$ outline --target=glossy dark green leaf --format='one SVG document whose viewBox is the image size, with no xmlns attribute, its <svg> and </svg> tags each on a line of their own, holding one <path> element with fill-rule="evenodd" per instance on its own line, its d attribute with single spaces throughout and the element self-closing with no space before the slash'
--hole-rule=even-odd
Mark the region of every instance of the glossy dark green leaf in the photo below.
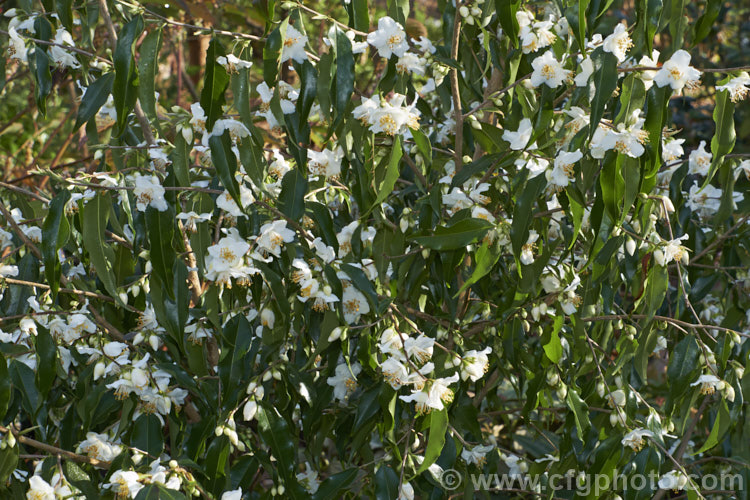
<svg viewBox="0 0 750 500">
<path fill-rule="evenodd" d="M 393 469 L 386 465 L 381 465 L 375 475 L 375 496 L 376 500 L 395 500 L 399 495 L 399 477 Z"/>
<path fill-rule="evenodd" d="M 513 214 L 513 221 L 511 227 L 511 239 L 513 252 L 516 257 L 520 256 L 523 245 L 528 241 L 529 229 L 533 216 L 533 207 L 542 190 L 546 184 L 546 179 L 542 174 L 528 181 L 520 195 L 516 197 L 516 202 Z"/>
<path fill-rule="evenodd" d="M 140 46 L 138 64 L 139 82 L 138 93 L 140 102 L 146 115 L 157 128 L 160 121 L 157 119 L 155 93 L 155 80 L 158 67 L 158 58 L 162 41 L 161 39 L 162 29 L 158 28 L 146 36 Z"/>
<path fill-rule="evenodd" d="M 276 86 L 277 77 L 279 64 L 283 47 L 283 41 L 288 23 L 286 19 L 267 36 L 263 50 L 263 75 L 265 83 L 271 88 Z"/>
<path fill-rule="evenodd" d="M 277 461 L 279 474 L 288 481 L 292 478 L 295 470 L 297 447 L 293 438 L 292 431 L 285 420 L 274 407 L 268 406 L 264 403 L 259 406 L 256 417 L 258 422 L 258 430 L 262 440 L 269 448 L 271 453 Z"/>
<path fill-rule="evenodd" d="M 692 381 L 691 376 L 699 367 L 698 360 L 701 350 L 697 342 L 693 336 L 688 334 L 677 344 L 671 354 L 669 365 L 667 371 L 667 377 L 669 384 L 669 393 L 672 399 L 680 397 L 685 392 Z"/>
<path fill-rule="evenodd" d="M 61 272 L 61 268 L 58 254 L 58 250 L 64 245 L 68 238 L 70 233 L 70 226 L 67 218 L 65 214 L 65 208 L 67 203 L 70 198 L 70 192 L 66 190 L 54 197 L 49 206 L 49 210 L 42 226 L 42 239 L 40 248 L 45 266 L 45 276 L 50 287 L 51 292 L 54 298 L 59 288 Z"/>
<path fill-rule="evenodd" d="M 217 58 L 226 54 L 217 37 L 212 39 L 206 52 L 206 64 L 203 88 L 200 97 L 200 103 L 206 116 L 206 122 L 205 126 L 207 131 L 212 131 L 215 122 L 222 116 L 223 112 L 222 107 L 225 102 L 225 91 L 229 84 L 230 78 L 224 67 L 216 62 Z"/>
<path fill-rule="evenodd" d="M 734 115 L 735 105 L 731 100 L 729 91 L 725 90 L 716 93 L 716 104 L 713 113 L 713 118 L 715 125 L 715 132 L 711 141 L 711 151 L 713 158 L 710 169 L 703 184 L 704 188 L 711 181 L 716 171 L 722 163 L 726 154 L 730 153 L 734 147 L 736 140 L 736 136 L 734 120 Z"/>
<path fill-rule="evenodd" d="M 161 454 L 164 445 L 163 438 L 163 427 L 158 417 L 152 414 L 142 414 L 134 423 L 130 440 L 130 446 L 146 452 L 150 455 L 157 457 Z"/>
<path fill-rule="evenodd" d="M 77 129 L 94 117 L 102 106 L 106 103 L 108 98 L 112 91 L 115 75 L 112 71 L 103 75 L 89 85 L 81 100 L 74 128 Z"/>
<path fill-rule="evenodd" d="M 174 298 L 173 281 L 173 276 L 172 271 L 176 255 L 173 245 L 175 219 L 173 210 L 169 209 L 164 211 L 160 211 L 153 207 L 149 206 L 146 211 L 146 225 L 148 232 L 148 236 L 150 251 L 149 253 L 154 273 L 158 276 L 164 285 L 170 298 Z"/>
<path fill-rule="evenodd" d="M 514 47 L 518 47 L 518 36 L 520 28 L 516 15 L 521 4 L 521 0 L 495 0 L 495 5 L 497 12 L 498 18 L 502 27 L 504 34 L 510 40 Z"/>
<path fill-rule="evenodd" d="M 418 474 L 426 470 L 437 461 L 441 454 L 446 441 L 446 433 L 449 421 L 446 408 L 442 410 L 429 412 L 429 434 L 424 456 L 424 460 L 416 472 Z"/>
<path fill-rule="evenodd" d="M 714 419 L 709 436 L 699 450 L 695 451 L 697 455 L 705 452 L 719 444 L 729 429 L 731 424 L 731 420 L 726 400 L 722 399 L 719 405 L 719 409 Z"/>
<path fill-rule="evenodd" d="M 145 485 L 137 494 L 134 500 L 186 500 L 187 497 L 181 492 L 177 490 L 167 488 L 158 483 L 151 483 Z"/>
<path fill-rule="evenodd" d="M 382 180 L 376 187 L 377 196 L 371 208 L 379 206 L 381 202 L 385 200 L 392 192 L 400 172 L 399 167 L 403 152 L 400 137 L 396 136 L 392 147 L 391 154 L 389 158 L 385 174 Z"/>
<path fill-rule="evenodd" d="M 305 196 L 307 192 L 308 181 L 307 180 L 307 175 L 298 168 L 293 168 L 285 174 L 282 180 L 278 203 L 279 210 L 291 219 L 295 220 L 299 220 L 304 213 L 305 207 Z"/>
<path fill-rule="evenodd" d="M 338 122 L 345 116 L 346 110 L 349 105 L 354 88 L 355 68 L 354 59 L 351 42 L 342 30 L 336 28 L 336 73 L 335 77 L 336 85 L 336 93 L 335 106 Z"/>
<path fill-rule="evenodd" d="M 0 420 L 4 417 L 7 411 L 11 396 L 12 387 L 11 380 L 6 361 L 6 355 L 0 352 Z"/>
<path fill-rule="evenodd" d="M 362 32 L 369 32 L 370 28 L 368 0 L 352 0 L 350 3 L 351 7 L 350 26 Z"/>
<path fill-rule="evenodd" d="M 143 18 L 139 15 L 129 21 L 121 30 L 114 53 L 114 63 L 115 77 L 112 89 L 112 94 L 117 115 L 117 127 L 118 135 L 124 133 L 128 117 L 134 106 L 138 95 L 138 71 L 135 63 L 134 54 L 135 42 L 143 30 L 144 26 Z"/>
<path fill-rule="evenodd" d="M 500 258 L 501 253 L 499 248 L 495 245 L 485 241 L 476 253 L 474 259 L 476 263 L 474 270 L 469 278 L 456 295 L 456 296 L 478 281 L 490 272 Z"/>
<path fill-rule="evenodd" d="M 333 498 L 338 498 L 338 494 L 343 490 L 352 484 L 359 474 L 360 469 L 356 468 L 350 468 L 329 477 L 320 484 L 318 490 L 313 496 L 313 500 L 327 500 Z"/>
<path fill-rule="evenodd" d="M 482 219 L 467 218 L 459 221 L 451 226 L 438 226 L 433 233 L 428 235 L 420 235 L 412 238 L 423 247 L 438 250 L 453 250 L 461 248 L 478 241 L 494 226 L 487 221 Z"/>
<path fill-rule="evenodd" d="M 591 425 L 588 414 L 588 406 L 580 397 L 579 393 L 574 389 L 570 388 L 565 399 L 568 407 L 573 413 L 579 440 L 583 440 L 586 432 Z"/>
<path fill-rule="evenodd" d="M 48 329 L 40 326 L 35 340 L 37 368 L 36 377 L 36 383 L 42 397 L 46 396 L 53 384 L 56 375 L 57 359 L 57 346 L 55 341 Z"/>
<path fill-rule="evenodd" d="M 121 303 L 117 289 L 113 267 L 115 260 L 114 251 L 110 245 L 105 245 L 106 238 L 105 231 L 109 218 L 111 207 L 111 199 L 109 194 L 105 192 L 100 192 L 84 205 L 82 212 L 83 229 L 82 234 L 84 246 L 89 255 L 90 261 L 96 271 L 97 278 L 103 283 L 106 290 L 115 300 Z"/>
<path fill-rule="evenodd" d="M 613 54 L 608 52 L 604 52 L 602 48 L 597 48 L 591 55 L 594 68 L 594 72 L 592 76 L 592 81 L 595 88 L 595 92 L 594 97 L 591 102 L 591 109 L 590 130 L 589 137 L 592 137 L 603 115 L 607 104 L 611 99 L 613 92 L 617 89 L 618 73 L 618 62 L 617 57 Z"/>
<path fill-rule="evenodd" d="M 209 140 L 209 145 L 211 153 L 211 158 L 220 180 L 225 188 L 233 198 L 238 207 L 243 208 L 240 197 L 239 188 L 235 175 L 237 171 L 237 162 L 236 157 L 232 149 L 231 141 L 228 132 L 224 132 L 223 136 L 211 136 Z"/>
</svg>

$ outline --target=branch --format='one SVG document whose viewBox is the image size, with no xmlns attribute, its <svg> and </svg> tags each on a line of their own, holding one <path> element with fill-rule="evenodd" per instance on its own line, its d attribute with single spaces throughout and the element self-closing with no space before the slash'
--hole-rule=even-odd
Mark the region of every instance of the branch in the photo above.
<svg viewBox="0 0 750 500">
<path fill-rule="evenodd" d="M 27 437 L 23 435 L 16 429 L 12 426 L 8 428 L 0 425 L 0 432 L 6 433 L 11 432 L 20 443 L 37 449 L 45 451 L 54 455 L 63 457 L 72 461 L 89 464 L 95 467 L 106 469 L 110 467 L 110 462 L 102 461 L 86 456 L 74 453 Z"/>
<path fill-rule="evenodd" d="M 454 110 L 455 132 L 455 151 L 454 156 L 455 160 L 455 173 L 459 172 L 463 164 L 462 160 L 463 156 L 462 148 L 463 144 L 463 118 L 459 88 L 458 69 L 454 67 L 450 69 L 450 76 L 451 90 Z M 460 35 L 461 22 L 462 18 L 460 14 L 459 7 L 460 2 L 456 1 L 452 39 L 451 52 L 451 60 L 457 61 Z"/>
</svg>

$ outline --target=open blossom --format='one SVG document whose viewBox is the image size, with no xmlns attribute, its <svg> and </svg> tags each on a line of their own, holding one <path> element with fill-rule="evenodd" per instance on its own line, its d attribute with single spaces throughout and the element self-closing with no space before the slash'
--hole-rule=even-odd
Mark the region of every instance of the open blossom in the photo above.
<svg viewBox="0 0 750 500">
<path fill-rule="evenodd" d="M 487 371 L 489 366 L 489 361 L 488 354 L 492 352 L 492 347 L 487 347 L 481 351 L 471 350 L 465 353 L 462 357 L 462 361 L 461 378 L 464 380 L 470 379 L 475 382 L 482 378 Z"/>
<path fill-rule="evenodd" d="M 654 436 L 653 432 L 645 429 L 635 429 L 624 436 L 621 442 L 623 446 L 627 446 L 637 452 L 642 449 L 646 442 L 645 438 L 649 437 L 653 438 Z"/>
<path fill-rule="evenodd" d="M 344 318 L 348 324 L 355 324 L 359 321 L 361 316 L 370 312 L 370 307 L 364 294 L 358 290 L 353 285 L 349 284 L 344 286 L 342 302 L 344 313 Z"/>
<path fill-rule="evenodd" d="M 553 188 L 558 189 L 566 187 L 568 185 L 574 174 L 574 166 L 583 156 L 582 152 L 579 150 L 571 152 L 560 152 L 555 159 L 553 168 L 551 171 L 547 171 L 546 176 L 548 181 Z"/>
<path fill-rule="evenodd" d="M 404 349 L 407 355 L 420 363 L 425 363 L 432 357 L 435 339 L 428 337 L 423 334 L 416 338 L 408 337 L 404 340 Z"/>
<path fill-rule="evenodd" d="M 674 91 L 680 91 L 685 87 L 691 88 L 697 84 L 700 78 L 700 71 L 690 66 L 691 55 L 682 49 L 675 52 L 669 60 L 664 63 L 662 67 L 654 76 L 654 81 L 659 88 L 669 85 Z"/>
<path fill-rule="evenodd" d="M 532 135 L 533 131 L 531 120 L 525 117 L 520 123 L 517 131 L 505 130 L 502 137 L 502 139 L 510 143 L 510 150 L 523 150 L 527 145 Z"/>
<path fill-rule="evenodd" d="M 10 45 L 8 51 L 11 58 L 26 63 L 28 58 L 28 50 L 25 44 L 25 40 L 19 35 L 15 27 L 9 27 L 8 31 L 10 39 Z"/>
<path fill-rule="evenodd" d="M 341 401 L 345 401 L 357 387 L 357 381 L 356 377 L 361 371 L 361 364 L 355 363 L 350 366 L 345 363 L 339 363 L 336 368 L 334 376 L 327 379 L 327 384 L 333 388 L 334 398 Z"/>
<path fill-rule="evenodd" d="M 133 499 L 137 496 L 139 491 L 144 487 L 139 481 L 139 477 L 138 472 L 117 470 L 111 476 L 108 483 L 104 485 L 104 489 L 108 489 L 116 493 L 118 498 L 129 498 Z"/>
<path fill-rule="evenodd" d="M 60 46 L 68 46 L 75 47 L 71 34 L 63 28 L 59 28 L 55 34 L 54 42 L 58 45 L 49 46 L 49 53 L 52 60 L 61 67 L 78 68 L 81 66 L 72 52 L 71 52 Z"/>
<path fill-rule="evenodd" d="M 532 63 L 533 72 L 530 79 L 531 83 L 534 87 L 538 87 L 544 84 L 551 88 L 555 88 L 563 84 L 564 81 L 567 80 L 571 72 L 563 68 L 562 64 L 556 60 L 553 51 L 549 50 L 542 55 L 536 58 Z"/>
<path fill-rule="evenodd" d="M 391 98 L 386 101 L 364 102 L 354 110 L 355 116 L 371 126 L 368 128 L 374 133 L 384 133 L 391 136 L 405 133 L 408 128 L 418 129 L 420 113 L 416 108 L 416 101 L 408 105 L 403 105 L 407 96 L 395 93 Z"/>
<path fill-rule="evenodd" d="M 408 45 L 405 32 L 402 26 L 390 17 L 386 16 L 379 19 L 377 30 L 367 35 L 367 42 L 378 50 L 379 55 L 384 58 L 389 58 L 394 54 L 399 58 L 404 56 L 408 49 Z"/>
<path fill-rule="evenodd" d="M 653 49 L 651 57 L 644 55 L 638 62 L 639 66 L 646 67 L 657 67 L 660 54 L 660 51 Z M 654 76 L 656 75 L 656 70 L 645 70 L 640 72 L 639 76 L 644 84 L 645 90 L 649 90 L 653 85 Z"/>
<path fill-rule="evenodd" d="M 208 254 L 206 258 L 206 279 L 228 284 L 232 278 L 246 279 L 248 276 L 258 271 L 253 268 L 245 265 L 244 257 L 250 249 L 250 245 L 242 239 L 235 233 L 230 233 L 229 236 L 221 238 L 217 244 L 210 246 L 207 250 Z"/>
<path fill-rule="evenodd" d="M 122 446 L 109 440 L 108 436 L 104 434 L 100 434 L 93 432 L 88 432 L 85 440 L 80 443 L 77 448 L 77 453 L 82 453 L 92 458 L 103 461 L 112 461 L 116 456 L 120 454 L 122 450 Z"/>
<path fill-rule="evenodd" d="M 425 72 L 425 60 L 411 52 L 406 52 L 403 56 L 399 58 L 396 64 L 396 68 L 399 73 L 410 73 L 424 76 Z"/>
<path fill-rule="evenodd" d="M 671 241 L 667 241 L 665 245 L 654 251 L 654 257 L 658 265 L 664 266 L 673 261 L 680 262 L 684 264 L 688 264 L 689 254 L 688 256 L 689 249 L 679 243 L 689 238 L 688 234 L 684 235 Z"/>
<path fill-rule="evenodd" d="M 666 490 L 684 490 L 688 483 L 688 479 L 685 475 L 678 471 L 673 470 L 662 476 L 659 480 L 658 484 L 659 488 Z"/>
<path fill-rule="evenodd" d="M 302 63 L 307 60 L 307 55 L 305 51 L 305 46 L 308 41 L 308 37 L 300 32 L 293 26 L 289 25 L 286 29 L 281 57 L 280 60 L 282 63 L 291 59 L 298 63 Z"/>
<path fill-rule="evenodd" d="M 493 450 L 495 447 L 488 445 L 478 445 L 470 449 L 464 448 L 461 453 L 461 457 L 467 464 L 471 464 L 476 465 L 481 468 L 486 462 L 486 454 Z"/>
<path fill-rule="evenodd" d="M 293 241 L 296 233 L 286 227 L 287 223 L 286 220 L 278 220 L 271 223 L 266 224 L 261 227 L 261 233 L 256 242 L 257 247 L 264 253 L 273 255 L 279 258 L 281 249 L 284 243 L 289 243 Z"/>
<path fill-rule="evenodd" d="M 667 163 L 675 161 L 681 159 L 684 154 L 684 149 L 683 151 L 682 144 L 686 141 L 683 139 L 672 139 L 670 140 L 664 140 L 662 147 L 662 160 Z"/>
<path fill-rule="evenodd" d="M 308 168 L 312 174 L 322 175 L 328 178 L 334 178 L 338 177 L 341 171 L 341 164 L 344 154 L 340 146 L 333 150 L 325 149 L 320 152 L 312 150 L 308 150 Z"/>
<path fill-rule="evenodd" d="M 709 395 L 713 394 L 717 390 L 721 391 L 725 388 L 726 383 L 714 375 L 701 375 L 698 380 L 690 384 L 692 386 L 700 386 L 700 393 L 705 395 Z"/>
<path fill-rule="evenodd" d="M 452 376 L 447 378 L 441 378 L 431 381 L 429 388 L 423 387 L 422 389 L 413 391 L 412 394 L 399 396 L 400 399 L 406 402 L 415 402 L 416 411 L 421 414 L 428 413 L 434 409 L 439 411 L 445 408 L 445 404 L 449 404 L 453 401 L 454 393 L 448 386 L 460 380 L 457 373 Z"/>
<path fill-rule="evenodd" d="M 623 24 L 618 24 L 615 28 L 613 33 L 605 38 L 602 47 L 604 51 L 614 54 L 620 63 L 624 62 L 627 57 L 627 51 L 634 45 L 627 30 L 627 27 Z"/>
<path fill-rule="evenodd" d="M 535 230 L 531 230 L 528 237 L 527 242 L 523 245 L 519 259 L 521 263 L 525 265 L 531 265 L 534 261 L 534 250 L 536 247 L 536 242 L 539 238 L 539 234 Z"/>
<path fill-rule="evenodd" d="M 688 173 L 691 174 L 696 174 L 706 176 L 709 172 L 712 161 L 712 153 L 705 151 L 706 141 L 701 141 L 698 147 L 690 153 Z"/>
<path fill-rule="evenodd" d="M 136 205 L 138 210 L 145 212 L 149 205 L 161 212 L 168 210 L 168 205 L 164 197 L 165 191 L 161 184 L 156 176 L 144 176 L 136 173 L 135 178 L 135 185 L 134 194 L 137 201 Z"/>
<path fill-rule="evenodd" d="M 733 78 L 725 84 L 716 87 L 716 91 L 725 91 L 729 92 L 731 101 L 736 103 L 745 98 L 750 92 L 750 77 L 747 72 L 742 72 L 739 76 Z"/>
<path fill-rule="evenodd" d="M 579 73 L 574 77 L 574 83 L 579 87 L 585 87 L 588 83 L 589 78 L 590 78 L 594 71 L 593 61 L 589 56 L 581 60 Z"/>
<path fill-rule="evenodd" d="M 239 59 L 239 58 L 232 54 L 228 54 L 227 56 L 219 56 L 216 62 L 226 69 L 226 71 L 231 74 L 237 73 L 241 70 L 250 68 L 252 66 L 252 62 Z"/>
</svg>

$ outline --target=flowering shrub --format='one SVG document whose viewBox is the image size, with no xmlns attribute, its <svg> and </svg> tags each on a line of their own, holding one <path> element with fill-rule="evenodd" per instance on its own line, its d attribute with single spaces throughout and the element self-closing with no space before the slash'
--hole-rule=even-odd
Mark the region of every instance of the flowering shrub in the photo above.
<svg viewBox="0 0 750 500">
<path fill-rule="evenodd" d="M 511 497 L 544 496 L 554 474 L 656 475 L 659 484 L 611 489 L 607 498 L 649 498 L 684 489 L 689 499 L 710 496 L 694 478 L 709 474 L 736 474 L 750 482 L 746 405 L 750 320 L 750 157 L 736 138 L 735 119 L 750 88 L 746 65 L 725 65 L 706 55 L 719 42 L 714 22 L 734 20 L 720 2 L 630 2 L 560 1 L 545 4 L 506 0 L 470 0 L 411 7 L 409 2 L 230 2 L 216 10 L 199 3 L 20 1 L 2 17 L 4 101 L 30 97 L 1 139 L 9 164 L 30 167 L 0 182 L 0 432 L 0 486 L 2 498 L 351 498 L 408 499 L 474 495 L 470 474 L 501 473 L 516 481 Z M 706 102 L 712 110 L 710 132 L 674 124 Z M 542 479 L 532 489 L 520 481 L 528 475 Z M 447 482 L 447 471 L 464 480 Z"/>
</svg>

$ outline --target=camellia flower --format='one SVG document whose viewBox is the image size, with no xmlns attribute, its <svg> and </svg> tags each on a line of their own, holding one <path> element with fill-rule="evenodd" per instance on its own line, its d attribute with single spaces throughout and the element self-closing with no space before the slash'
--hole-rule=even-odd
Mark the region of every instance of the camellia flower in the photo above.
<svg viewBox="0 0 750 500">
<path fill-rule="evenodd" d="M 485 465 L 486 461 L 486 454 L 493 450 L 495 447 L 488 445 L 478 445 L 470 449 L 464 448 L 461 453 L 461 458 L 468 464 L 472 464 L 476 465 L 481 468 Z"/>
<path fill-rule="evenodd" d="M 409 357 L 413 358 L 420 363 L 425 363 L 432 357 L 435 339 L 428 337 L 423 334 L 416 338 L 408 337 L 404 340 L 404 349 Z"/>
<path fill-rule="evenodd" d="M 327 379 L 327 385 L 334 387 L 334 398 L 340 401 L 345 401 L 356 388 L 357 384 L 356 376 L 361 372 L 361 365 L 358 363 L 351 364 L 351 368 L 345 363 L 339 363 L 336 368 L 334 376 Z"/>
<path fill-rule="evenodd" d="M 691 174 L 696 174 L 706 176 L 709 172 L 712 160 L 712 153 L 705 151 L 706 141 L 701 141 L 698 147 L 690 153 L 688 173 Z"/>
<path fill-rule="evenodd" d="M 654 436 L 653 432 L 645 429 L 636 429 L 626 434 L 623 438 L 621 442 L 623 446 L 628 446 L 632 449 L 637 452 L 642 449 L 646 442 L 644 438 L 649 437 L 653 438 Z"/>
<path fill-rule="evenodd" d="M 267 255 L 271 254 L 279 258 L 281 249 L 284 243 L 288 243 L 293 241 L 296 233 L 286 227 L 287 223 L 286 220 L 277 220 L 273 222 L 265 224 L 261 227 L 261 234 L 256 241 L 257 246 L 261 252 Z"/>
<path fill-rule="evenodd" d="M 580 150 L 577 150 L 572 152 L 560 152 L 555 159 L 553 168 L 551 171 L 547 171 L 546 176 L 548 181 L 555 190 L 564 188 L 568 185 L 574 174 L 574 166 L 583 156 Z"/>
<path fill-rule="evenodd" d="M 690 235 L 686 234 L 671 241 L 667 241 L 665 245 L 654 251 L 654 257 L 658 265 L 664 266 L 673 261 L 681 262 L 687 266 L 689 257 L 688 255 L 689 249 L 681 245 L 680 242 L 688 239 Z"/>
<path fill-rule="evenodd" d="M 8 32 L 10 39 L 10 43 L 8 51 L 11 58 L 26 63 L 27 59 L 28 50 L 25 44 L 25 40 L 19 35 L 15 27 L 9 27 Z"/>
<path fill-rule="evenodd" d="M 660 51 L 653 49 L 651 57 L 644 55 L 638 62 L 639 66 L 648 67 L 657 67 L 660 54 Z M 645 90 L 649 90 L 653 85 L 653 79 L 656 74 L 656 70 L 645 70 L 640 73 L 640 78 L 644 84 Z"/>
<path fill-rule="evenodd" d="M 404 56 L 408 49 L 408 45 L 405 32 L 402 26 L 390 17 L 386 16 L 379 19 L 377 30 L 368 34 L 367 38 L 367 42 L 378 50 L 379 55 L 384 58 L 388 59 L 394 54 L 399 58 Z"/>
<path fill-rule="evenodd" d="M 381 101 L 379 106 L 370 111 L 367 121 L 370 125 L 370 130 L 374 133 L 385 133 L 392 136 L 398 134 L 403 134 L 407 128 L 418 129 L 420 113 L 416 108 L 416 101 L 409 105 L 403 106 L 403 104 L 407 96 L 395 93 L 388 101 Z"/>
<path fill-rule="evenodd" d="M 527 145 L 532 135 L 533 131 L 531 120 L 527 118 L 525 118 L 520 122 L 518 130 L 514 132 L 509 130 L 505 130 L 502 137 L 505 141 L 510 142 L 510 150 L 523 150 Z"/>
<path fill-rule="evenodd" d="M 333 150 L 326 149 L 320 152 L 312 150 L 308 150 L 308 168 L 312 174 L 321 175 L 327 178 L 334 178 L 338 177 L 341 171 L 341 164 L 344 154 L 340 146 Z"/>
<path fill-rule="evenodd" d="M 310 464 L 306 462 L 305 465 L 305 471 L 297 474 L 296 475 L 297 480 L 309 494 L 313 495 L 317 492 L 320 484 L 318 473 L 310 467 Z"/>
<path fill-rule="evenodd" d="M 423 389 L 414 391 L 409 395 L 403 395 L 399 398 L 406 402 L 415 402 L 416 411 L 421 414 L 428 413 L 433 409 L 440 411 L 445 408 L 445 404 L 448 404 L 453 401 L 454 393 L 448 386 L 460 380 L 457 373 L 450 377 L 436 379 L 431 382 L 428 390 Z"/>
<path fill-rule="evenodd" d="M 55 489 L 40 476 L 34 474 L 29 480 L 29 489 L 26 494 L 26 498 L 29 500 L 56 500 Z"/>
<path fill-rule="evenodd" d="M 618 24 L 615 28 L 613 33 L 605 38 L 602 47 L 604 51 L 615 55 L 620 63 L 624 62 L 627 57 L 627 51 L 634 45 L 627 30 L 627 27 L 623 24 Z"/>
<path fill-rule="evenodd" d="M 411 52 L 406 52 L 403 56 L 399 58 L 396 64 L 396 68 L 399 73 L 411 73 L 424 76 L 425 72 L 425 60 Z"/>
<path fill-rule="evenodd" d="M 674 139 L 670 140 L 665 140 L 662 145 L 662 160 L 667 163 L 675 161 L 680 159 L 684 155 L 684 151 L 681 145 L 686 141 L 683 139 Z"/>
<path fill-rule="evenodd" d="M 227 56 L 219 56 L 216 62 L 226 69 L 225 70 L 231 74 L 236 74 L 242 69 L 247 69 L 252 66 L 252 62 L 239 59 L 239 58 L 232 54 L 228 54 Z"/>
<path fill-rule="evenodd" d="M 354 324 L 358 322 L 361 316 L 370 312 L 370 307 L 364 295 L 352 285 L 350 284 L 344 286 L 342 301 L 344 313 L 344 317 L 347 323 Z"/>
<path fill-rule="evenodd" d="M 285 62 L 291 59 L 298 63 L 302 63 L 307 59 L 307 55 L 305 51 L 305 46 L 308 41 L 308 37 L 304 35 L 293 26 L 289 25 L 286 30 L 280 62 Z"/>
<path fill-rule="evenodd" d="M 688 480 L 686 476 L 680 472 L 673 470 L 662 476 L 661 477 L 658 482 L 659 488 L 666 490 L 672 490 L 676 491 L 680 490 L 684 490 L 688 482 Z"/>
<path fill-rule="evenodd" d="M 58 45 L 49 46 L 49 53 L 52 60 L 59 66 L 73 68 L 80 68 L 80 64 L 72 53 L 61 47 L 65 45 L 75 47 L 71 34 L 63 28 L 59 28 L 55 34 L 54 42 Z"/>
<path fill-rule="evenodd" d="M 462 357 L 462 361 L 461 376 L 462 380 L 470 379 L 475 382 L 482 378 L 487 371 L 489 366 L 488 354 L 492 352 L 492 347 L 487 347 L 481 351 L 471 350 L 465 353 Z"/>
<path fill-rule="evenodd" d="M 134 195 L 137 201 L 136 205 L 138 210 L 145 212 L 149 205 L 161 212 L 168 210 L 168 205 L 164 197 L 165 191 L 159 180 L 156 176 L 144 176 L 136 173 L 135 178 L 135 184 Z"/>
<path fill-rule="evenodd" d="M 241 500 L 243 493 L 241 486 L 239 489 L 227 491 L 223 493 L 220 500 Z"/>
<path fill-rule="evenodd" d="M 563 68 L 562 64 L 556 60 L 552 51 L 549 50 L 541 56 L 536 58 L 532 63 L 533 72 L 530 79 L 531 83 L 534 87 L 538 87 L 544 84 L 551 88 L 555 88 L 563 84 L 564 81 L 567 80 L 571 72 Z"/>
<path fill-rule="evenodd" d="M 116 493 L 118 498 L 124 498 L 129 497 L 134 500 L 138 493 L 144 486 L 139 481 L 139 477 L 138 472 L 117 470 L 110 477 L 109 483 L 104 485 L 104 489 L 109 489 Z"/>
<path fill-rule="evenodd" d="M 713 394 L 717 390 L 723 390 L 725 386 L 725 382 L 720 379 L 714 375 L 709 374 L 707 375 L 701 375 L 696 382 L 689 384 L 692 386 L 700 386 L 700 393 L 704 395 L 709 395 Z"/>
<path fill-rule="evenodd" d="M 675 52 L 669 60 L 664 63 L 662 67 L 654 76 L 654 81 L 659 88 L 669 85 L 674 90 L 679 92 L 685 87 L 691 88 L 697 84 L 700 78 L 700 71 L 690 66 L 691 55 L 682 49 Z"/>
<path fill-rule="evenodd" d="M 245 266 L 244 259 L 245 254 L 249 251 L 250 245 L 239 237 L 237 233 L 231 233 L 229 236 L 221 238 L 216 245 L 209 246 L 207 250 L 208 254 L 206 258 L 206 278 L 212 281 L 216 281 L 223 284 L 229 284 L 232 277 L 242 279 L 247 277 L 257 271 L 253 268 L 249 268 Z"/>
<path fill-rule="evenodd" d="M 536 246 L 536 242 L 539 238 L 539 234 L 534 230 L 530 230 L 527 242 L 523 245 L 519 259 L 521 263 L 525 265 L 531 265 L 534 261 L 534 250 Z"/>
<path fill-rule="evenodd" d="M 736 103 L 745 98 L 750 92 L 750 77 L 747 72 L 742 72 L 739 77 L 735 77 L 725 84 L 716 87 L 716 91 L 725 91 L 729 92 L 731 101 Z"/>
<path fill-rule="evenodd" d="M 580 70 L 578 74 L 574 77 L 574 83 L 579 87 L 585 87 L 588 83 L 590 77 L 594 71 L 593 62 L 590 57 L 586 57 L 580 61 Z"/>
</svg>

